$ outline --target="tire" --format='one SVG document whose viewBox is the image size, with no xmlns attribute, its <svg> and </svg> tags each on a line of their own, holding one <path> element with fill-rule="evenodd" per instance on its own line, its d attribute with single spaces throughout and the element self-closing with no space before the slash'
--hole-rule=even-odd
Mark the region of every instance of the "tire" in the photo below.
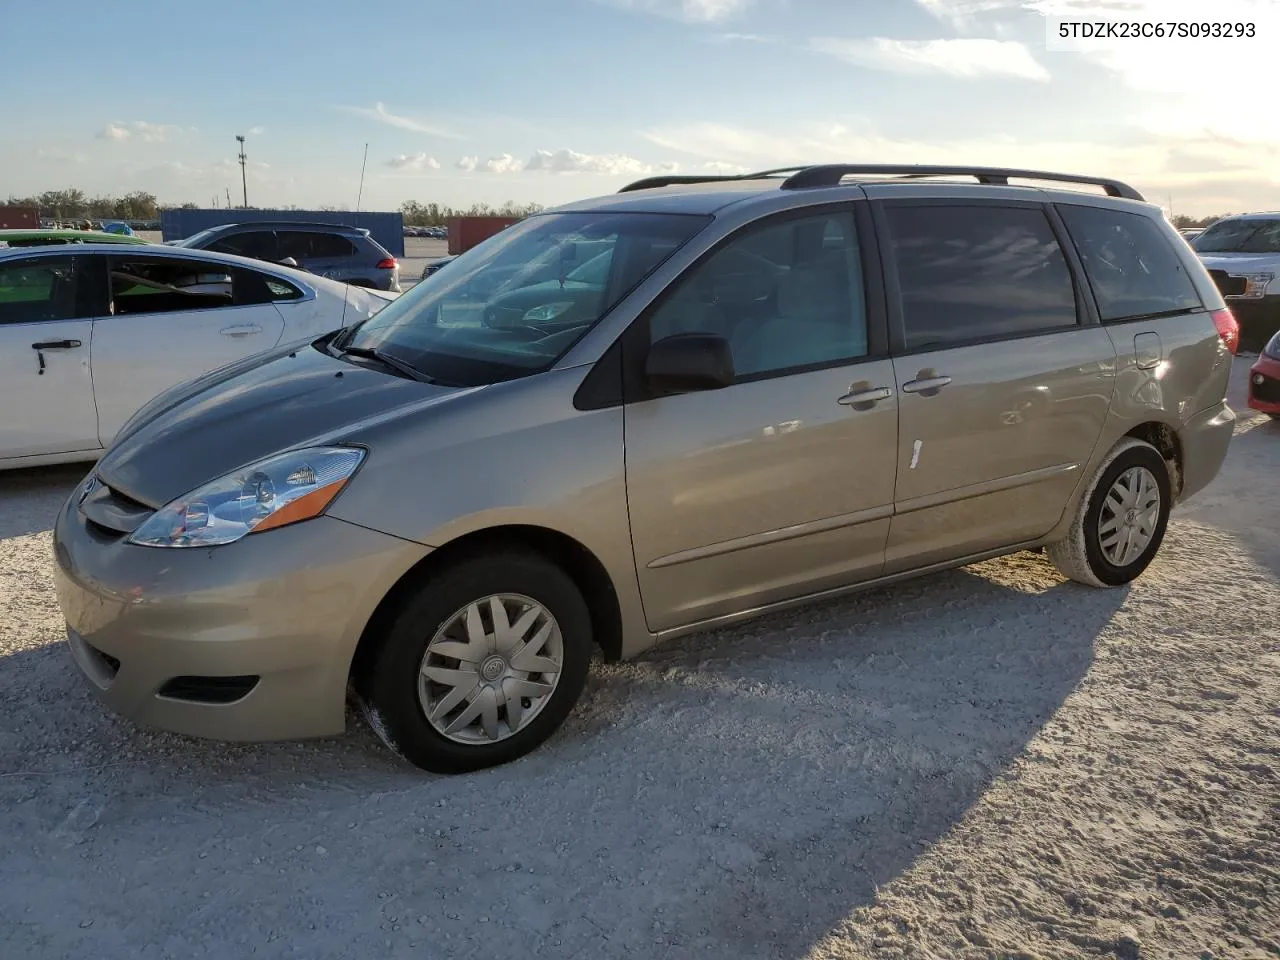
<svg viewBox="0 0 1280 960">
<path fill-rule="evenodd" d="M 535 749 L 560 726 L 578 700 L 586 680 L 593 641 L 589 610 L 579 590 L 565 571 L 532 553 L 507 552 L 466 559 L 428 578 L 398 612 L 370 664 L 356 684 L 369 723 L 389 748 L 422 770 L 447 774 L 467 772 L 511 762 Z M 532 619 L 523 634 L 527 647 L 512 639 L 515 631 L 495 627 L 495 596 L 510 628 L 520 627 L 526 614 Z M 532 695 L 550 683 L 551 672 L 540 669 L 558 661 L 560 670 L 549 694 Z M 481 709 L 465 726 L 448 733 L 450 721 L 461 722 L 472 709 Z M 445 709 L 435 722 L 428 718 L 427 709 Z M 514 714 L 517 730 L 510 732 Z"/>
<path fill-rule="evenodd" d="M 1100 588 L 1121 586 L 1137 578 L 1148 566 L 1158 551 L 1164 536 L 1172 503 L 1169 467 L 1157 449 L 1139 439 L 1127 438 L 1114 448 L 1103 462 L 1078 506 L 1067 537 L 1046 547 L 1046 554 L 1063 575 L 1074 581 Z M 1116 500 L 1108 507 L 1107 499 L 1123 476 L 1130 482 L 1142 475 L 1131 471 L 1144 471 L 1160 496 L 1158 504 L 1147 510 L 1137 510 L 1138 521 L 1143 515 L 1154 519 L 1154 523 L 1138 523 L 1130 556 L 1124 552 L 1124 531 L 1129 528 L 1122 518 L 1117 527 Z M 1107 513 L 1106 523 L 1117 533 L 1114 539 L 1101 533 L 1104 509 Z M 1150 539 L 1138 550 L 1140 539 L 1147 535 Z M 1126 510 L 1119 517 L 1134 516 Z"/>
</svg>

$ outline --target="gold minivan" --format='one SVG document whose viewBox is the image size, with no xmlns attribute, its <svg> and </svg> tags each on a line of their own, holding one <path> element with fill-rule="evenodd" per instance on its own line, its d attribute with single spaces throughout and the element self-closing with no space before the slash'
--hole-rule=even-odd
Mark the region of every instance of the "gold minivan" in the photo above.
<svg viewBox="0 0 1280 960">
<path fill-rule="evenodd" d="M 316 339 L 280 347 L 165 392 L 137 412 L 57 517 L 57 588 L 75 661 L 111 708 L 149 724 L 200 736 L 253 740 L 332 735 L 344 730 L 346 693 L 353 689 L 385 743 L 425 770 L 457 773 L 509 761 L 535 748 L 560 725 L 580 695 L 594 649 L 610 660 L 635 656 L 664 639 L 802 602 L 1039 546 L 1067 577 L 1100 588 L 1137 578 L 1158 551 L 1172 506 L 1209 484 L 1223 463 L 1235 417 L 1224 401 L 1238 328 L 1202 265 L 1157 208 L 1119 181 L 1004 169 L 826 165 L 734 177 L 657 178 L 525 219 L 452 261 L 376 315 Z"/>
</svg>

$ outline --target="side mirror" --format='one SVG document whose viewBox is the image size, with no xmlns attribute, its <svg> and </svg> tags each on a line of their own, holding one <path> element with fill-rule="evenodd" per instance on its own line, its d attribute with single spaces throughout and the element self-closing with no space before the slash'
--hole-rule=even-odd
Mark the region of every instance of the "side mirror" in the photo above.
<svg viewBox="0 0 1280 960">
<path fill-rule="evenodd" d="M 645 374 L 651 385 L 662 393 L 679 393 L 724 388 L 734 383 L 735 374 L 731 346 L 725 338 L 708 333 L 682 333 L 663 338 L 652 345 L 646 361 Z"/>
</svg>

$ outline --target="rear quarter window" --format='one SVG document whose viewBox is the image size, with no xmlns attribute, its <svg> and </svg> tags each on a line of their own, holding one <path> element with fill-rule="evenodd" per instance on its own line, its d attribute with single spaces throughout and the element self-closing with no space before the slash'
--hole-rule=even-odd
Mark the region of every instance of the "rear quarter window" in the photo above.
<svg viewBox="0 0 1280 960">
<path fill-rule="evenodd" d="M 1044 211 L 1037 207 L 1002 207 L 994 204 L 941 204 L 886 206 L 885 211 L 901 299 L 906 350 L 918 350 L 1042 333 L 1075 325 L 1078 321 L 1074 286 L 1066 259 Z"/>
<path fill-rule="evenodd" d="M 1103 322 L 1112 322 L 1203 308 L 1203 304 L 1185 267 L 1160 227 L 1148 217 L 1107 208 L 1062 204 L 1057 207 L 1079 253 Z"/>
</svg>

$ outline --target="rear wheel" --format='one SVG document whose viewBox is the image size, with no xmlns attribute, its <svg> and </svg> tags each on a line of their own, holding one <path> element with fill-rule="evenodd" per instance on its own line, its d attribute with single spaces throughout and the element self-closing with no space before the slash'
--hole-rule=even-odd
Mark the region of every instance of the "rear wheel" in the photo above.
<svg viewBox="0 0 1280 960">
<path fill-rule="evenodd" d="M 404 605 L 358 687 L 372 726 L 388 746 L 417 766 L 437 774 L 465 772 L 509 762 L 535 749 L 559 727 L 579 698 L 587 675 L 592 640 L 590 616 L 582 596 L 571 579 L 559 568 L 533 554 L 507 553 L 464 561 L 427 579 L 422 589 Z"/>
<path fill-rule="evenodd" d="M 1162 543 L 1172 503 L 1170 477 L 1167 464 L 1157 449 L 1142 441 L 1130 438 L 1118 445 L 1104 461 L 1078 507 L 1067 538 L 1045 548 L 1049 558 L 1066 577 L 1096 587 L 1120 586 L 1133 580 L 1146 569 Z"/>
</svg>

